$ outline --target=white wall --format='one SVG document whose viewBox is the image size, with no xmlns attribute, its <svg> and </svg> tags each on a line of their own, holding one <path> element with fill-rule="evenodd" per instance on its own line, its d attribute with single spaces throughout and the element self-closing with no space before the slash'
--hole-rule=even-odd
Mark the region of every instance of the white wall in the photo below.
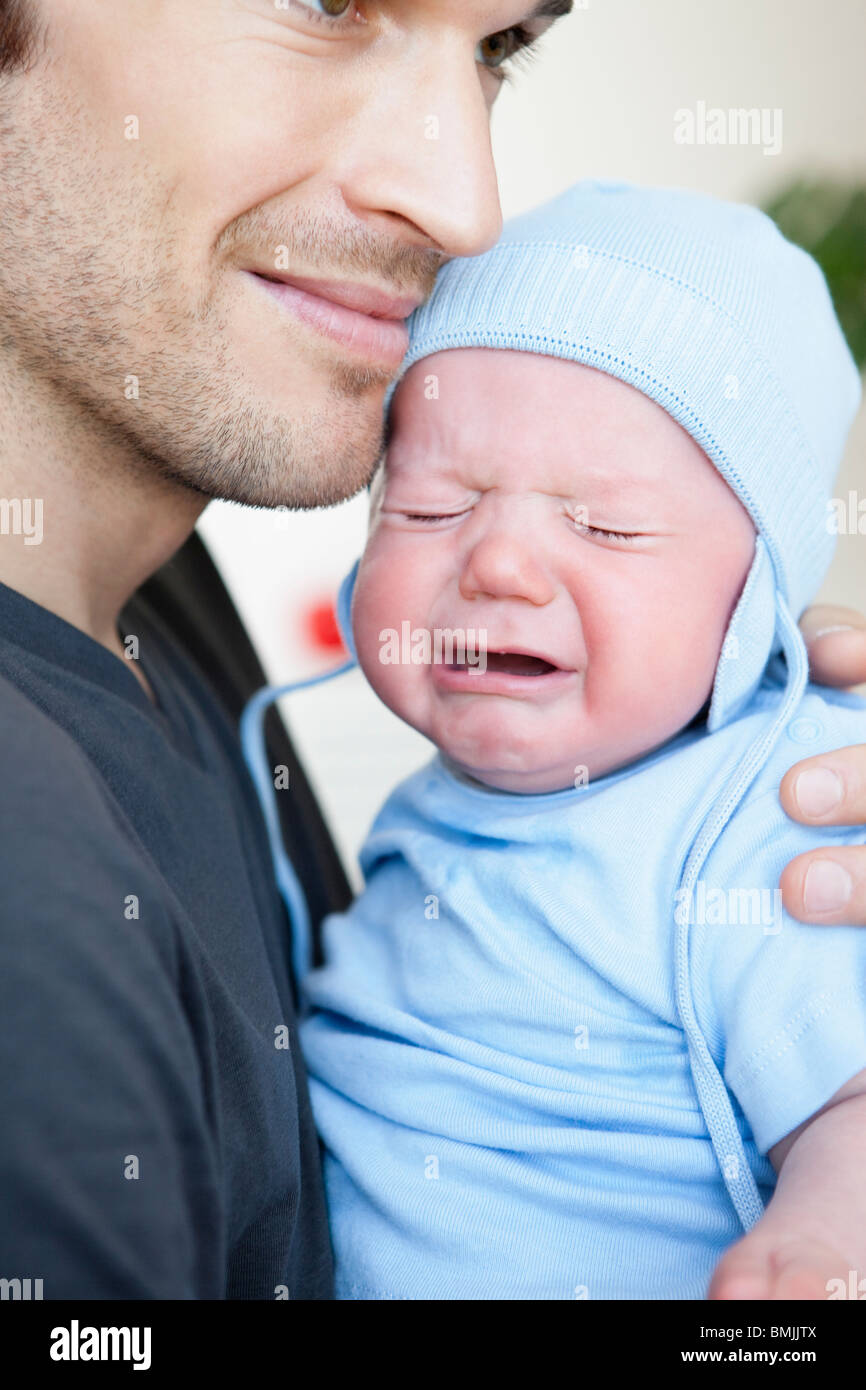
<svg viewBox="0 0 866 1390">
<path fill-rule="evenodd" d="M 591 0 L 554 28 L 537 59 L 501 94 L 494 119 L 494 139 L 504 211 L 511 216 L 590 174 L 691 187 L 738 199 L 759 201 L 799 171 L 866 178 L 866 0 L 727 0 L 727 4 L 699 0 Z M 327 512 L 275 516 L 214 504 L 206 512 L 200 528 L 220 564 L 272 679 L 293 680 L 329 663 L 300 636 L 299 612 L 310 600 L 335 593 L 340 579 L 363 546 L 367 501 L 360 498 Z M 352 859 L 385 793 L 399 778 L 430 755 L 430 747 L 380 706 L 357 672 L 315 692 L 291 697 L 284 709 L 348 861 Z M 709 107 L 782 109 L 782 150 L 774 157 L 753 146 L 684 146 L 674 141 L 674 112 L 702 101 Z M 866 561 L 862 537 L 845 537 L 822 597 L 866 608 Z M 838 490 L 862 489 L 866 415 L 861 413 Z"/>
<path fill-rule="evenodd" d="M 691 187 L 735 199 L 755 200 L 802 168 L 866 177 L 866 2 L 854 0 L 702 0 L 589 0 L 588 8 L 577 10 L 546 38 L 542 55 L 500 99 L 494 129 L 504 207 L 508 214 L 536 204 L 582 176 L 605 176 Z M 694 107 L 701 100 L 709 107 L 783 109 L 783 147 L 780 156 L 765 156 L 760 148 L 679 146 L 673 141 L 674 111 Z"/>
</svg>

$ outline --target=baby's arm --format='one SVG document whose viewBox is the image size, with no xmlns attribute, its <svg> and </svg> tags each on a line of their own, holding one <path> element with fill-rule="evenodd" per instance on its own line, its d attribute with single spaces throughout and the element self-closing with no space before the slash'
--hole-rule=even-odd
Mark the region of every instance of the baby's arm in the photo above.
<svg viewBox="0 0 866 1390">
<path fill-rule="evenodd" d="M 725 1253 L 711 1281 L 709 1298 L 719 1300 L 827 1299 L 833 1289 L 832 1280 L 839 1280 L 847 1292 L 851 1270 L 855 1272 L 855 1287 L 866 1277 L 866 1071 L 861 1071 L 842 1087 L 822 1109 L 769 1150 L 769 1156 L 779 1176 L 777 1187 L 764 1215 L 749 1232 Z"/>
</svg>

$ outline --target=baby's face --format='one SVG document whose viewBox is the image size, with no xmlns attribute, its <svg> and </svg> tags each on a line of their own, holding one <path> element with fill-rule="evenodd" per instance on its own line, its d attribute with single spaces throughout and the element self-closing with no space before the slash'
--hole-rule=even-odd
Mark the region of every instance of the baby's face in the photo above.
<svg viewBox="0 0 866 1390">
<path fill-rule="evenodd" d="M 659 406 L 625 383 L 573 362 L 507 350 L 461 349 L 428 357 L 408 371 L 395 396 L 388 462 L 374 485 L 371 530 L 354 593 L 353 626 L 360 662 L 374 690 L 393 711 L 431 740 L 465 772 L 492 787 L 521 793 L 559 790 L 617 768 L 666 741 L 689 722 L 707 701 L 727 626 L 754 556 L 755 532 L 748 514 L 694 441 Z M 412 635 L 441 632 L 486 632 L 486 663 L 455 665 L 393 660 L 396 649 L 387 632 Z"/>
</svg>

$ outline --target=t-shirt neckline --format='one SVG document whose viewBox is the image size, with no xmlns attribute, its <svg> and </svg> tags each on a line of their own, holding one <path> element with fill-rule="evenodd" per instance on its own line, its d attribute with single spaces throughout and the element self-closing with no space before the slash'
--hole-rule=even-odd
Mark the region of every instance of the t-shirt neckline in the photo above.
<svg viewBox="0 0 866 1390">
<path fill-rule="evenodd" d="M 158 641 L 144 616 L 136 613 L 134 623 L 130 612 L 135 596 L 124 607 L 118 619 L 118 634 L 122 644 L 132 634 L 147 639 L 141 644 L 150 647 L 139 658 L 142 670 L 155 698 L 151 700 L 126 661 L 85 632 L 54 612 L 0 581 L 0 634 L 20 648 L 54 667 L 64 669 L 77 679 L 93 683 L 111 695 L 122 699 L 161 726 L 173 742 L 189 745 L 190 734 L 187 723 L 164 671 Z"/>
</svg>

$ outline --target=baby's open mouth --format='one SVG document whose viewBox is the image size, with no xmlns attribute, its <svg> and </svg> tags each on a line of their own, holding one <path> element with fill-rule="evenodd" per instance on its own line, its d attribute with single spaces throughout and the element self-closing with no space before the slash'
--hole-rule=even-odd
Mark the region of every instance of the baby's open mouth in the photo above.
<svg viewBox="0 0 866 1390">
<path fill-rule="evenodd" d="M 543 658 L 534 655 L 516 652 L 503 651 L 495 652 L 487 651 L 486 656 L 486 671 L 526 677 L 540 677 L 562 669 Z M 485 664 L 465 661 L 449 663 L 450 669 L 484 672 Z"/>
</svg>

